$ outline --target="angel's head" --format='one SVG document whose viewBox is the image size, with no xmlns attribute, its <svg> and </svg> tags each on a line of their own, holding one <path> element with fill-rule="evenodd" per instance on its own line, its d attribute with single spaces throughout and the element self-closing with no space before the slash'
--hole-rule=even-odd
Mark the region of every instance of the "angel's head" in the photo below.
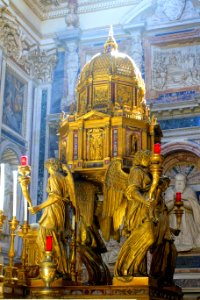
<svg viewBox="0 0 200 300">
<path fill-rule="evenodd" d="M 137 166 L 149 167 L 148 166 L 150 165 L 150 161 L 151 151 L 147 150 L 139 150 L 141 151 L 137 151 L 134 156 L 133 160 L 133 164 Z"/>
<path fill-rule="evenodd" d="M 56 158 L 51 158 L 45 161 L 45 167 L 48 171 L 49 173 L 53 173 L 57 171 L 61 171 L 62 170 L 62 166 L 60 160 Z"/>
</svg>

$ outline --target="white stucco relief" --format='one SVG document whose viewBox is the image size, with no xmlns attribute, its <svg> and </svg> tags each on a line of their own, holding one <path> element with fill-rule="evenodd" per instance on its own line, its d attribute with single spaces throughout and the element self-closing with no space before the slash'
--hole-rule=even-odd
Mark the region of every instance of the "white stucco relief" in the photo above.
<svg viewBox="0 0 200 300">
<path fill-rule="evenodd" d="M 194 45 L 196 46 L 180 47 L 168 49 L 162 49 L 157 47 L 153 47 L 153 51 L 152 68 L 153 71 L 152 76 L 152 89 L 162 91 L 171 88 L 182 88 L 190 86 L 195 86 L 199 84 L 200 78 L 200 45 Z"/>
</svg>

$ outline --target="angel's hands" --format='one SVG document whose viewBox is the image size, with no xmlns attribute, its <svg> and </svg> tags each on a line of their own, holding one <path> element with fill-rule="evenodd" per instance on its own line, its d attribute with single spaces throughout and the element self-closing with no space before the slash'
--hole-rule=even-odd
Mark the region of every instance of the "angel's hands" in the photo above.
<svg viewBox="0 0 200 300">
<path fill-rule="evenodd" d="M 40 212 L 40 208 L 39 205 L 37 206 L 32 207 L 34 206 L 32 206 L 28 207 L 28 209 L 31 213 L 32 214 L 36 214 L 39 210 Z"/>
</svg>

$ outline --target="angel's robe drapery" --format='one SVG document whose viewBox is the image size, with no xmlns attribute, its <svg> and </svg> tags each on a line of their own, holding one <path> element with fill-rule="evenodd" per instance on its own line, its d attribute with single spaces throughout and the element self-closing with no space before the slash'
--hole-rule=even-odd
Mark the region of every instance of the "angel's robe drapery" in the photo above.
<svg viewBox="0 0 200 300">
<path fill-rule="evenodd" d="M 138 273 L 142 274 L 146 272 L 143 262 L 148 249 L 153 244 L 154 240 L 153 228 L 152 223 L 149 216 L 149 212 L 142 200 L 148 199 L 148 192 L 151 186 L 152 179 L 147 169 L 139 166 L 132 168 L 130 174 L 129 173 L 128 185 L 131 189 L 131 200 L 128 201 L 127 213 L 125 218 L 125 225 L 126 229 L 130 232 L 130 235 L 123 245 L 119 253 L 115 267 L 114 274 L 116 276 L 122 276 L 127 275 L 131 276 Z"/>
<path fill-rule="evenodd" d="M 68 187 L 66 183 L 66 177 L 56 171 L 54 174 L 49 177 L 47 186 L 48 198 L 53 198 L 53 199 L 57 198 L 57 201 L 50 205 L 45 208 L 41 217 L 39 221 L 40 226 L 37 239 L 37 243 L 40 249 L 45 250 L 46 236 L 51 234 L 53 237 L 53 249 L 55 252 L 55 257 L 57 261 L 57 269 L 60 273 L 65 274 L 69 274 L 69 268 L 67 259 L 67 255 L 63 240 L 62 239 L 62 235 L 64 232 L 66 224 L 66 201 L 68 197 Z M 42 251 L 39 252 L 42 253 Z"/>
</svg>

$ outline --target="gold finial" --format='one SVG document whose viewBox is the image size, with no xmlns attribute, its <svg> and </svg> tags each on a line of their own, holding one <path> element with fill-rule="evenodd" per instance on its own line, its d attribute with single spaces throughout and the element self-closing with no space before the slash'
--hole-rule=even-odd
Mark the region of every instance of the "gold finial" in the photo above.
<svg viewBox="0 0 200 300">
<path fill-rule="evenodd" d="M 113 35 L 113 28 L 111 24 L 110 28 L 108 38 L 104 46 L 104 51 L 107 53 L 114 51 L 112 50 L 117 50 L 118 46 L 115 39 Z"/>
</svg>

